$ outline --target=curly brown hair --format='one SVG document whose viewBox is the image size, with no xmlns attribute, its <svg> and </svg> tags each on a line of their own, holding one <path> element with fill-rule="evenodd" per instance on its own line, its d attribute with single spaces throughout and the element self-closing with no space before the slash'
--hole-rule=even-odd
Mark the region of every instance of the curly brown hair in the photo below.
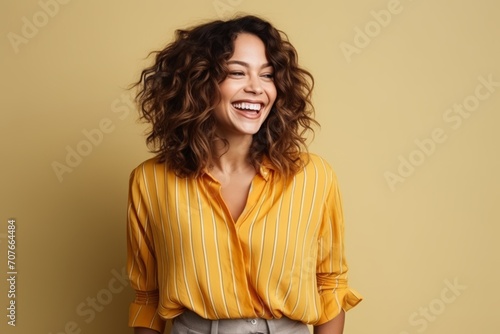
<svg viewBox="0 0 500 334">
<path fill-rule="evenodd" d="M 226 64 L 234 52 L 234 40 L 240 33 L 250 33 L 260 38 L 265 46 L 266 56 L 274 71 L 274 81 L 278 95 L 270 113 L 258 132 L 254 135 L 249 154 L 250 162 L 257 168 L 265 155 L 281 176 L 289 177 L 294 175 L 303 165 L 301 152 L 307 151 L 305 133 L 312 130 L 312 124 L 319 124 L 312 118 L 314 111 L 311 101 L 311 95 L 315 80 L 309 72 L 298 65 L 298 55 L 285 33 L 275 28 L 268 22 L 255 16 L 247 15 L 226 21 L 216 20 L 187 29 L 176 30 L 175 39 L 162 50 L 153 52 L 155 61 L 153 65 L 143 70 L 139 80 L 134 86 L 140 86 L 136 98 L 140 111 L 141 119 L 153 125 L 147 137 L 147 144 L 153 147 L 152 152 L 179 176 L 196 177 L 217 158 L 213 145 L 215 139 L 225 140 L 217 137 L 213 112 L 220 100 L 219 85 L 228 75 Z"/>
</svg>

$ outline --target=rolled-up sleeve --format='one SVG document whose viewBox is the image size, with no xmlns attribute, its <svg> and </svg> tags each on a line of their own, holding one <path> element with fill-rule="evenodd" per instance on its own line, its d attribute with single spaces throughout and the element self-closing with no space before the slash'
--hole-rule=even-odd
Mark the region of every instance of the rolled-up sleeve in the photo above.
<svg viewBox="0 0 500 334">
<path fill-rule="evenodd" d="M 129 309 L 129 319 L 128 323 L 130 327 L 141 327 L 150 328 L 163 333 L 165 325 L 165 320 L 160 317 L 157 312 L 159 297 L 157 278 L 157 267 L 155 255 L 151 222 L 149 218 L 147 202 L 147 193 L 144 185 L 143 174 L 139 166 L 130 176 L 129 189 L 127 223 L 127 268 L 131 286 L 136 291 L 136 296 Z"/>
<path fill-rule="evenodd" d="M 344 222 L 341 197 L 336 176 L 331 170 L 332 183 L 325 202 L 324 215 L 320 235 L 318 252 L 317 275 L 318 290 L 320 295 L 323 308 L 323 312 L 317 323 L 319 325 L 328 321 L 336 317 L 342 310 L 346 311 L 354 307 L 362 300 L 362 296 L 356 291 L 348 286 L 348 267 L 345 255 L 344 246 Z"/>
</svg>

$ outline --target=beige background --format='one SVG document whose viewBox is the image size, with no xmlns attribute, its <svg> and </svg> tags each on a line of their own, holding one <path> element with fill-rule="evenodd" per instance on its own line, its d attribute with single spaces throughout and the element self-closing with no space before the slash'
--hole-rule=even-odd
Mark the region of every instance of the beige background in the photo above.
<svg viewBox="0 0 500 334">
<path fill-rule="evenodd" d="M 124 88 L 137 77 L 148 51 L 162 47 L 171 39 L 174 29 L 240 12 L 262 15 L 287 33 L 300 54 L 301 63 L 316 76 L 315 104 L 322 127 L 310 149 L 330 160 L 339 177 L 344 199 L 351 284 L 364 295 L 365 301 L 348 313 L 345 333 L 413 334 L 418 333 L 496 333 L 498 329 L 499 232 L 500 160 L 498 156 L 499 133 L 500 81 L 500 6 L 496 0 L 471 1 L 389 0 L 283 1 L 257 0 L 135 1 L 25 0 L 0 3 L 1 58 L 1 107 L 0 276 L 6 277 L 7 218 L 17 219 L 17 327 L 6 326 L 7 287 L 4 277 L 0 288 L 1 321 L 0 333 L 132 333 L 126 326 L 128 305 L 133 293 L 118 279 L 125 264 L 125 211 L 129 172 L 148 155 L 143 138 L 144 126 L 136 123 L 136 111 L 128 103 Z M 68 149 L 86 153 L 79 162 L 75 156 L 66 164 Z M 67 167 L 57 177 L 53 164 Z M 452 109 L 465 104 L 463 116 Z M 94 135 L 92 144 L 86 139 L 86 131 Z M 487 87 L 480 80 L 494 82 Z M 416 142 L 427 145 L 420 149 Z"/>
</svg>

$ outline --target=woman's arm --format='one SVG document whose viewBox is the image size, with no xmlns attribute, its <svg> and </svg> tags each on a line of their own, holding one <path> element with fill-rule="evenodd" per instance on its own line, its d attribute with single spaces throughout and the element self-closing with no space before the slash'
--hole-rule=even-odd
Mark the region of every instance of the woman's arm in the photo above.
<svg viewBox="0 0 500 334">
<path fill-rule="evenodd" d="M 343 332 L 344 325 L 345 319 L 345 313 L 342 309 L 340 313 L 340 314 L 333 319 L 321 325 L 317 326 L 314 327 L 314 334 L 342 334 Z"/>
<path fill-rule="evenodd" d="M 158 334 L 159 332 L 149 328 L 139 327 L 135 327 L 134 330 L 134 334 Z"/>
<path fill-rule="evenodd" d="M 145 182 L 151 182 L 151 168 L 144 164 L 134 170 L 131 174 L 129 188 L 129 197 L 127 215 L 127 269 L 131 288 L 137 293 L 129 308 L 129 317 L 128 326 L 135 328 L 143 328 L 137 333 L 148 334 L 155 334 L 164 332 L 165 322 L 158 314 L 158 305 L 160 296 L 159 287 L 157 283 L 157 266 L 154 241 L 154 231 L 153 224 L 150 218 L 148 200 L 149 202 L 148 184 Z M 149 328 L 154 331 L 142 331 Z"/>
</svg>

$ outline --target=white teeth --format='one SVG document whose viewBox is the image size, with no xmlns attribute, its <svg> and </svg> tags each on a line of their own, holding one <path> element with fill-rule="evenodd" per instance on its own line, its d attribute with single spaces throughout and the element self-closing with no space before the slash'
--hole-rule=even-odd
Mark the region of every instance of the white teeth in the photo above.
<svg viewBox="0 0 500 334">
<path fill-rule="evenodd" d="M 234 103 L 233 106 L 238 109 L 245 110 L 259 111 L 261 108 L 261 104 L 257 103 L 251 103 L 244 102 L 240 103 Z"/>
</svg>

